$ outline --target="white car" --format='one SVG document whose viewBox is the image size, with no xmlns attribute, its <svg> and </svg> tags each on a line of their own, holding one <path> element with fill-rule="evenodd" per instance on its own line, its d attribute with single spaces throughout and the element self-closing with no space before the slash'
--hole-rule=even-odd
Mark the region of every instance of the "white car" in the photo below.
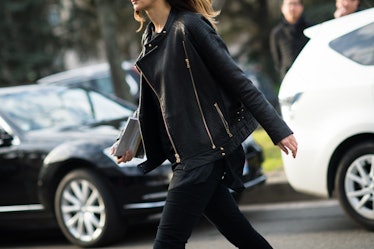
<svg viewBox="0 0 374 249">
<path fill-rule="evenodd" d="M 309 28 L 303 32 L 311 39 L 295 61 L 282 83 L 279 94 L 282 115 L 294 132 L 299 144 L 299 150 L 296 160 L 291 157 L 283 156 L 284 168 L 289 182 L 295 190 L 312 194 L 329 197 L 337 196 L 341 205 L 350 217 L 367 229 L 374 230 L 374 7 L 341 18 L 328 21 Z"/>
</svg>

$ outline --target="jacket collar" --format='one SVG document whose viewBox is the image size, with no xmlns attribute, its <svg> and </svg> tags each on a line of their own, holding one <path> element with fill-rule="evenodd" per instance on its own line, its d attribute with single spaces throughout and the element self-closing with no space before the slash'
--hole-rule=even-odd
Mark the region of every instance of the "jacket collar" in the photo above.
<svg viewBox="0 0 374 249">
<path fill-rule="evenodd" d="M 154 26 L 152 22 L 148 23 L 143 38 L 143 43 L 146 48 L 149 47 L 154 47 L 152 46 L 160 42 L 167 34 L 171 29 L 178 12 L 175 8 L 171 8 L 167 21 L 163 29 L 159 35 L 158 35 L 153 39 L 152 40 L 152 35 L 154 28 Z"/>
</svg>

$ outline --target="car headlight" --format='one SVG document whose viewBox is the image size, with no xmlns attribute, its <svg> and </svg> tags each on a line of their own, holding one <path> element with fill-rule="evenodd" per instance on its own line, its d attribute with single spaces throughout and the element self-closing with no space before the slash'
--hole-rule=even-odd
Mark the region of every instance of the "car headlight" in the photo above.
<svg viewBox="0 0 374 249">
<path fill-rule="evenodd" d="M 302 92 L 298 92 L 293 95 L 288 97 L 282 98 L 281 97 L 279 101 L 281 106 L 281 110 L 283 118 L 292 119 L 294 118 L 294 112 L 298 102 L 300 101 L 301 97 L 303 94 Z"/>
<path fill-rule="evenodd" d="M 286 98 L 280 99 L 280 103 L 282 107 L 287 107 L 291 109 L 299 100 L 301 97 L 303 93 L 301 92 L 299 92 L 297 93 L 292 96 Z"/>
</svg>

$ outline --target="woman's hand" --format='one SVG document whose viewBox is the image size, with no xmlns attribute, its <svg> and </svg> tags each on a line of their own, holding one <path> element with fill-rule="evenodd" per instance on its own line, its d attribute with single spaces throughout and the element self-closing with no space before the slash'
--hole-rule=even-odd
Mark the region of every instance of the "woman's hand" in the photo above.
<svg viewBox="0 0 374 249">
<path fill-rule="evenodd" d="M 283 152 L 284 151 L 288 156 L 289 151 L 289 149 L 292 153 L 293 158 L 295 158 L 297 154 L 298 145 L 296 140 L 293 134 L 292 134 L 287 137 L 283 139 L 277 144 Z"/>
<path fill-rule="evenodd" d="M 128 150 L 129 151 L 126 151 L 124 155 L 119 157 L 120 156 L 116 156 L 116 160 L 117 164 L 122 163 L 122 162 L 125 163 L 132 160 L 134 156 L 133 155 L 132 151 Z"/>
<path fill-rule="evenodd" d="M 134 156 L 132 151 L 128 150 L 127 150 L 123 156 L 116 156 L 116 160 L 117 164 L 119 164 L 123 162 L 124 163 L 125 163 L 132 160 Z M 115 142 L 110 149 L 110 154 L 113 155 L 115 151 L 115 149 L 118 144 L 116 144 L 119 142 Z"/>
</svg>

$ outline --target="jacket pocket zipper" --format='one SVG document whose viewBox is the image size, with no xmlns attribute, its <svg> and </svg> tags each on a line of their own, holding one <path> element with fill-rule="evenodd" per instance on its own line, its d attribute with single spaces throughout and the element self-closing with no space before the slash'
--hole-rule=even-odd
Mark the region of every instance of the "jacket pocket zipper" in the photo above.
<svg viewBox="0 0 374 249">
<path fill-rule="evenodd" d="M 224 116 L 219 106 L 218 107 L 218 103 L 214 103 L 214 106 L 220 117 L 226 131 L 226 133 L 230 136 L 228 137 L 233 137 L 233 136 L 230 130 L 229 125 Z"/>
<path fill-rule="evenodd" d="M 210 140 L 212 148 L 215 149 L 216 147 L 215 143 L 214 142 L 208 126 L 204 115 L 199 97 L 197 91 L 194 79 L 192 72 L 190 63 L 189 58 L 187 52 L 186 46 L 184 40 L 183 42 L 183 46 L 185 54 L 186 59 L 185 57 L 186 66 L 189 71 L 190 77 L 192 84 L 195 96 L 200 113 L 204 126 Z"/>
</svg>

